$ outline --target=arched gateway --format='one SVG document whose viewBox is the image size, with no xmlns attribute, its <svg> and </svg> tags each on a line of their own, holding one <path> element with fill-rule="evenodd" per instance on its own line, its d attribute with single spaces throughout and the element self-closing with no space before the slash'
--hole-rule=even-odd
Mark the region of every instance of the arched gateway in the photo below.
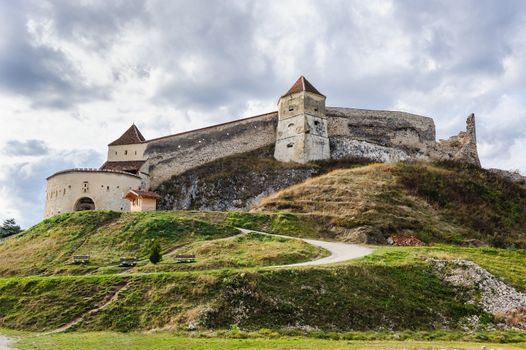
<svg viewBox="0 0 526 350">
<path fill-rule="evenodd" d="M 93 200 L 91 198 L 87 197 L 81 197 L 76 203 L 74 209 L 75 211 L 94 210 L 95 210 L 95 204 Z"/>
</svg>

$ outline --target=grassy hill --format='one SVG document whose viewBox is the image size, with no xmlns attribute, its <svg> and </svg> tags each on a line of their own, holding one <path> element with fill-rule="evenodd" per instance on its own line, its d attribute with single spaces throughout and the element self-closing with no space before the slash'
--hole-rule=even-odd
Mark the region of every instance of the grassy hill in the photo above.
<svg viewBox="0 0 526 350">
<path fill-rule="evenodd" d="M 495 174 L 479 168 L 449 163 L 435 164 L 423 163 L 401 164 L 376 164 L 354 168 L 337 170 L 311 179 L 281 191 L 263 200 L 255 210 L 263 212 L 286 212 L 303 215 L 318 223 L 318 232 L 327 234 L 327 228 L 340 240 L 360 241 L 385 244 L 387 237 L 393 234 L 414 235 L 426 242 L 438 242 L 467 245 L 487 244 L 500 247 L 526 247 L 526 189 Z"/>
<path fill-rule="evenodd" d="M 262 266 L 292 263 L 311 260 L 324 255 L 324 251 L 300 241 L 253 235 L 225 240 L 220 239 L 237 236 L 240 232 L 231 225 L 210 222 L 178 212 L 121 213 L 110 211 L 89 211 L 61 214 L 46 220 L 27 230 L 24 234 L 5 241 L 0 246 L 0 275 L 42 275 L 65 274 L 106 273 L 119 273 L 127 270 L 118 267 L 119 257 L 136 257 L 140 259 L 138 266 L 132 271 L 163 271 L 214 268 Z M 163 262 L 154 268 L 146 259 L 152 239 L 157 239 L 160 243 L 165 255 Z M 198 260 L 196 264 L 176 264 L 174 258 L 177 253 L 197 253 Z M 72 255 L 90 255 L 90 264 L 80 266 L 72 264 Z"/>
<path fill-rule="evenodd" d="M 148 330 L 243 333 L 250 332 L 311 335 L 343 339 L 345 332 L 424 332 L 427 339 L 443 335 L 444 329 L 458 335 L 466 328 L 483 333 L 469 333 L 502 341 L 525 341 L 524 333 L 491 333 L 498 319 L 473 301 L 467 290 L 452 285 L 436 270 L 435 259 L 452 263 L 458 259 L 473 261 L 519 291 L 526 292 L 525 207 L 525 189 L 484 170 L 456 165 L 415 163 L 411 164 L 380 164 L 338 169 L 286 189 L 262 201 L 255 212 L 227 212 L 183 211 L 143 213 L 122 213 L 99 211 L 62 214 L 44 221 L 20 235 L 0 243 L 0 327 L 38 331 L 52 330 L 73 322 L 72 331 L 135 331 Z M 391 234 L 414 235 L 434 245 L 427 247 L 377 247 L 373 254 L 363 258 L 329 266 L 272 269 L 267 266 L 311 260 L 324 255 L 324 251 L 299 241 L 256 234 L 240 235 L 236 227 L 303 237 L 384 243 Z M 163 249 L 164 261 L 155 267 L 145 259 L 152 239 L 158 239 Z M 117 267 L 119 256 L 137 256 L 140 260 L 137 268 L 125 269 Z M 176 264 L 173 258 L 176 253 L 198 254 L 196 264 Z M 88 266 L 71 265 L 71 256 L 89 254 L 93 259 Z"/>
<path fill-rule="evenodd" d="M 482 329 L 490 327 L 493 317 L 469 302 L 469 297 L 441 280 L 433 271 L 427 258 L 436 257 L 451 259 L 460 258 L 473 260 L 520 290 L 526 291 L 526 251 L 491 248 L 465 248 L 445 246 L 419 248 L 407 247 L 386 247 L 365 258 L 336 266 L 282 269 L 209 270 L 205 271 L 94 275 L 84 276 L 12 277 L 0 279 L 0 327 L 31 330 L 52 330 L 71 321 L 102 304 L 124 286 L 117 299 L 107 307 L 84 318 L 74 329 L 79 330 L 109 330 L 124 331 L 154 329 L 174 330 L 201 329 L 230 329 L 233 324 L 247 331 L 268 328 L 279 331 L 292 330 L 296 332 L 332 331 L 411 330 L 427 331 L 447 329 L 460 330 L 468 318 L 475 316 L 480 319 Z"/>
</svg>

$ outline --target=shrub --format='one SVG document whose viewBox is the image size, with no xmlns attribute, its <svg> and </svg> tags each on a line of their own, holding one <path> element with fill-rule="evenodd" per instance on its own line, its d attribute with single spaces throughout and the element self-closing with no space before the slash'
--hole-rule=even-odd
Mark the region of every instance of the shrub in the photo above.
<svg viewBox="0 0 526 350">
<path fill-rule="evenodd" d="M 153 264 L 155 264 L 159 263 L 162 259 L 161 247 L 159 242 L 156 238 L 152 243 L 150 250 L 149 259 Z"/>
</svg>

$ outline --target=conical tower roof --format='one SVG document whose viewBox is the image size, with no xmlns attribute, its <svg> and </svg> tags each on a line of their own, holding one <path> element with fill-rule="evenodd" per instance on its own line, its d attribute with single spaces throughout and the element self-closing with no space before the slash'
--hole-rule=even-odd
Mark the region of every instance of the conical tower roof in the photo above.
<svg viewBox="0 0 526 350">
<path fill-rule="evenodd" d="M 304 92 L 309 92 L 317 94 L 325 97 L 326 96 L 322 94 L 306 79 L 303 75 L 298 78 L 298 79 L 288 91 L 282 97 L 290 95 L 296 93 L 306 91 Z"/>
<path fill-rule="evenodd" d="M 136 144 L 141 143 L 145 141 L 144 137 L 139 130 L 135 125 L 136 124 L 132 124 L 132 126 L 128 129 L 117 139 L 109 144 L 109 146 L 122 145 Z"/>
</svg>

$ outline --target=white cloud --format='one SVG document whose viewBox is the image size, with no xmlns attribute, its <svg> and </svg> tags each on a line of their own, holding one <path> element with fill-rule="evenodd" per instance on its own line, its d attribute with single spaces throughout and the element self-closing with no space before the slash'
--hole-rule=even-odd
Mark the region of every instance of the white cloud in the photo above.
<svg viewBox="0 0 526 350">
<path fill-rule="evenodd" d="M 526 112 L 526 3 L 512 0 L 505 2 L 467 0 L 451 6 L 439 1 L 313 1 L 182 1 L 132 0 L 119 2 L 93 1 L 84 2 L 28 0 L 24 2 L 0 2 L 0 142 L 40 140 L 48 147 L 49 154 L 40 156 L 28 155 L 19 158 L 0 152 L 0 166 L 4 171 L 0 191 L 10 202 L 0 204 L 0 217 L 15 216 L 28 225 L 39 218 L 37 207 L 43 206 L 40 194 L 46 176 L 64 166 L 79 165 L 78 159 L 99 166 L 108 143 L 117 137 L 133 122 L 150 138 L 273 110 L 278 97 L 303 73 L 327 96 L 329 105 L 379 109 L 398 109 L 435 117 L 439 137 L 445 138 L 464 128 L 465 117 L 473 111 L 477 116 L 479 148 L 483 165 L 526 170 L 524 143 Z M 41 187 L 31 188 L 23 179 L 35 180 Z M 23 180 L 17 181 L 4 177 L 14 174 Z M 57 160 L 66 157 L 64 164 Z"/>
</svg>

